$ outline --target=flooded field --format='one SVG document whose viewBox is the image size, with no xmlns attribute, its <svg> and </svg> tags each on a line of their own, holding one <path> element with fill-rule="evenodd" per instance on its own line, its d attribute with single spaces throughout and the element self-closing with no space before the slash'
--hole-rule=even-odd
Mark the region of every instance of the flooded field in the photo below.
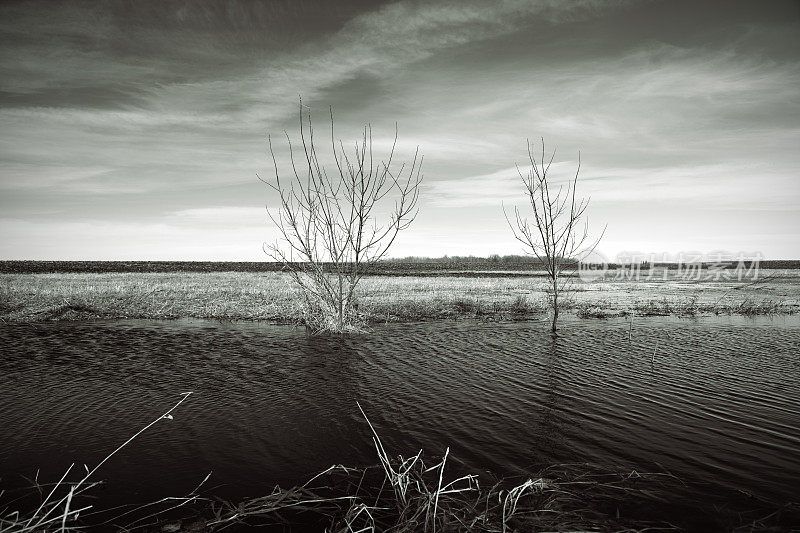
<svg viewBox="0 0 800 533">
<path fill-rule="evenodd" d="M 711 509 L 715 505 L 743 511 L 747 495 L 779 504 L 797 499 L 800 465 L 800 318 L 784 316 L 771 318 L 724 317 L 636 319 L 631 327 L 628 320 L 565 320 L 561 337 L 553 339 L 542 321 L 493 323 L 470 320 L 378 325 L 370 334 L 345 338 L 314 338 L 290 326 L 208 321 L 116 321 L 7 324 L 0 326 L 0 406 L 0 475 L 4 489 L 22 486 L 39 471 L 39 481 L 55 481 L 72 462 L 91 466 L 178 400 L 182 391 L 194 393 L 174 414 L 175 420 L 156 425 L 103 466 L 98 477 L 107 483 L 96 493 L 100 504 L 150 500 L 188 492 L 212 470 L 211 492 L 232 499 L 269 493 L 275 484 L 292 485 L 333 464 L 364 465 L 377 463 L 368 428 L 355 403 L 360 401 L 391 454 L 411 455 L 423 447 L 427 456 L 440 456 L 449 445 L 455 471 L 517 477 L 554 463 L 590 463 L 612 471 L 671 472 L 686 484 L 670 496 L 671 502 Z"/>
</svg>

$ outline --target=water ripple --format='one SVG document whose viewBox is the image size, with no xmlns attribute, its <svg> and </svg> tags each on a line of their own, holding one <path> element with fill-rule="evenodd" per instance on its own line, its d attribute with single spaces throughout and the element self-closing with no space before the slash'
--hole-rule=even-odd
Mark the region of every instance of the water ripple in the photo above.
<svg viewBox="0 0 800 533">
<path fill-rule="evenodd" d="M 40 468 L 45 478 L 57 478 L 68 463 L 94 463 L 175 401 L 180 391 L 195 391 L 172 422 L 159 424 L 104 466 L 109 494 L 134 492 L 144 500 L 185 491 L 214 469 L 214 480 L 229 497 L 258 494 L 278 483 L 294 483 L 332 463 L 374 464 L 369 431 L 354 403 L 360 401 L 392 453 L 440 454 L 449 445 L 462 470 L 517 474 L 533 465 L 585 461 L 622 468 L 653 469 L 656 464 L 687 480 L 707 486 L 708 495 L 743 487 L 768 499 L 793 499 L 800 474 L 800 321 L 789 319 L 773 322 L 723 318 L 696 320 L 659 319 L 637 320 L 631 332 L 627 321 L 565 321 L 563 336 L 553 339 L 541 323 L 442 322 L 380 326 L 373 334 L 348 338 L 311 338 L 293 328 L 248 323 L 184 322 L 111 322 L 2 325 L 0 339 L 4 351 L 0 364 L 0 475 L 5 485 L 14 485 Z"/>
</svg>

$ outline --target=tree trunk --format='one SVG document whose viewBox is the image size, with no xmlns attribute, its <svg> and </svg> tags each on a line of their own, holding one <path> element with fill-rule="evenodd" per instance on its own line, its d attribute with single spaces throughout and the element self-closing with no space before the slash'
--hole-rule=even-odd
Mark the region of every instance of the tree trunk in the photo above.
<svg viewBox="0 0 800 533">
<path fill-rule="evenodd" d="M 340 333 L 344 331 L 345 317 L 344 309 L 343 284 L 342 274 L 339 272 L 338 279 L 339 291 L 337 295 L 338 302 L 338 329 Z"/>
<path fill-rule="evenodd" d="M 559 312 L 558 295 L 558 289 L 557 278 L 554 278 L 553 283 L 553 317 L 552 326 L 551 330 L 553 334 L 557 334 L 557 321 Z"/>
</svg>

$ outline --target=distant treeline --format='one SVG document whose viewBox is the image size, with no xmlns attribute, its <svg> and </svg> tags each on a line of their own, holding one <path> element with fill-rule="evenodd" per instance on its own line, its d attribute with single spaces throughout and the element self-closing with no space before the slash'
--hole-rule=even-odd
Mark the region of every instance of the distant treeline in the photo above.
<svg viewBox="0 0 800 533">
<path fill-rule="evenodd" d="M 0 273 L 158 273 L 181 272 L 269 272 L 281 271 L 284 267 L 281 263 L 271 262 L 160 261 L 53 261 L 7 260 L 0 262 Z M 377 265 L 372 274 L 385 275 L 462 275 L 472 272 L 484 272 L 489 276 L 493 272 L 526 272 L 542 270 L 535 257 L 512 255 L 502 256 L 494 255 L 487 257 L 461 256 L 448 256 L 437 258 L 412 257 L 384 260 Z M 766 269 L 800 269 L 800 260 L 761 260 L 757 266 Z M 639 268 L 646 269 L 653 267 L 675 269 L 680 266 L 676 263 L 642 263 Z M 726 268 L 737 268 L 737 262 L 729 262 Z M 618 268 L 622 265 L 608 264 L 609 269 Z M 705 268 L 713 263 L 703 263 Z"/>
<path fill-rule="evenodd" d="M 268 272 L 281 271 L 284 267 L 283 263 L 266 261 L 256 262 L 173 261 L 50 261 L 13 260 L 0 262 L 0 272 L 5 273 L 155 273 L 182 272 Z M 535 258 L 524 256 L 493 256 L 487 257 L 459 256 L 447 257 L 436 258 L 411 257 L 381 261 L 371 273 L 398 275 L 423 272 L 462 271 L 484 271 L 499 270 L 522 271 L 538 270 L 540 268 Z"/>
<path fill-rule="evenodd" d="M 0 262 L 0 272 L 5 273 L 157 273 L 180 272 L 269 272 L 281 271 L 284 267 L 283 263 L 266 261 L 258 262 L 169 261 L 48 261 L 13 260 Z M 477 257 L 413 258 L 388 260 L 380 262 L 371 273 L 399 275 L 420 272 L 432 272 L 462 270 L 466 271 L 495 270 L 530 271 L 536 269 L 538 264 L 534 259 L 522 256 L 507 256 L 503 262 Z"/>
</svg>

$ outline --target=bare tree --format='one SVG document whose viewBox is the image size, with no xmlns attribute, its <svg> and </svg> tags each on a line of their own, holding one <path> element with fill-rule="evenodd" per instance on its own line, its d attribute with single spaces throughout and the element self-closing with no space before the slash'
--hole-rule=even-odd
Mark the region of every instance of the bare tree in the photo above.
<svg viewBox="0 0 800 533">
<path fill-rule="evenodd" d="M 279 204 L 276 215 L 268 210 L 269 216 L 280 232 L 280 241 L 264 247 L 266 253 L 276 261 L 281 262 L 291 275 L 303 298 L 306 326 L 316 332 L 325 331 L 345 332 L 362 329 L 363 321 L 358 312 L 355 289 L 359 281 L 386 254 L 399 232 L 409 227 L 417 215 L 422 160 L 417 147 L 411 164 L 394 165 L 393 159 L 397 140 L 397 125 L 391 149 L 385 160 L 374 160 L 371 125 L 365 125 L 360 139 L 347 149 L 342 141 L 335 138 L 332 107 L 330 111 L 330 153 L 327 160 L 320 161 L 309 111 L 305 113 L 301 100 L 299 118 L 302 159 L 296 161 L 294 145 L 286 131 L 291 170 L 286 178 L 281 176 L 270 137 L 268 141 L 275 172 L 274 180 L 260 179 L 278 194 Z"/>
<path fill-rule="evenodd" d="M 563 292 L 569 279 L 565 274 L 565 270 L 576 265 L 577 261 L 595 248 L 605 231 L 595 241 L 588 241 L 588 219 L 584 217 L 590 199 L 576 199 L 576 187 L 580 169 L 580 152 L 578 156 L 578 166 L 574 178 L 559 186 L 557 191 L 551 191 L 551 182 L 548 173 L 555 156 L 555 149 L 547 161 L 543 138 L 539 161 L 531 148 L 531 142 L 527 141 L 528 154 L 531 165 L 530 170 L 526 173 L 516 166 L 524 185 L 533 216 L 532 220 L 522 215 L 518 207 L 514 207 L 514 220 L 510 219 L 504 208 L 506 219 L 516 239 L 524 245 L 527 253 L 536 257 L 546 272 L 550 286 L 553 315 L 551 331 L 556 334 L 560 303 L 559 294 Z"/>
</svg>

